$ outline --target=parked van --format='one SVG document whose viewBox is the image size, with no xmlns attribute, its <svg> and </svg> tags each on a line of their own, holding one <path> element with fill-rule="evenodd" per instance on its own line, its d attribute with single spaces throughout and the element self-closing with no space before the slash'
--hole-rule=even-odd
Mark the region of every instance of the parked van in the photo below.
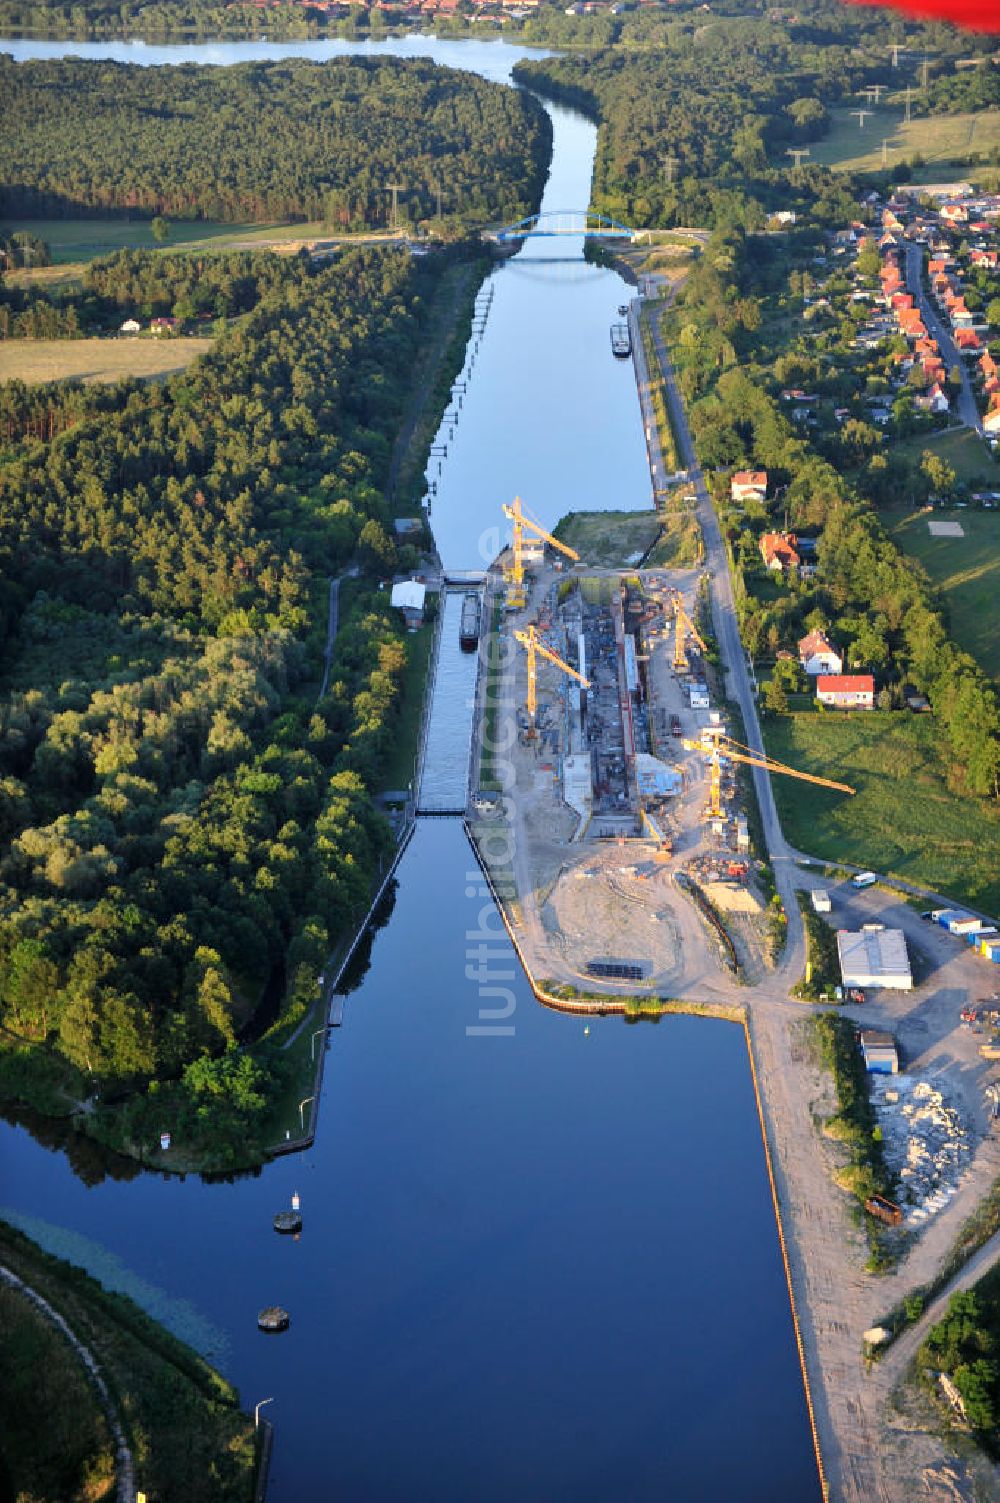
<svg viewBox="0 0 1000 1503">
<path fill-rule="evenodd" d="M 878 876 L 875 872 L 866 871 L 856 874 L 852 879 L 852 885 L 856 888 L 863 888 L 868 887 L 874 884 L 878 881 Z"/>
</svg>

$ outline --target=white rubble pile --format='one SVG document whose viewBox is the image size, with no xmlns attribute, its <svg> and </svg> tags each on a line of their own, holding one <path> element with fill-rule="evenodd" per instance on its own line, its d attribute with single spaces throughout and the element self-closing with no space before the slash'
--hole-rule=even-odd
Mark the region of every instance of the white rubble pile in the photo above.
<svg viewBox="0 0 1000 1503">
<path fill-rule="evenodd" d="M 871 1098 L 883 1136 L 884 1155 L 889 1169 L 898 1176 L 901 1186 L 900 1200 L 907 1210 L 907 1224 L 917 1226 L 942 1209 L 956 1192 L 971 1153 L 967 1134 L 956 1109 L 946 1103 L 941 1091 L 923 1081 L 904 1074 L 871 1077 Z"/>
</svg>

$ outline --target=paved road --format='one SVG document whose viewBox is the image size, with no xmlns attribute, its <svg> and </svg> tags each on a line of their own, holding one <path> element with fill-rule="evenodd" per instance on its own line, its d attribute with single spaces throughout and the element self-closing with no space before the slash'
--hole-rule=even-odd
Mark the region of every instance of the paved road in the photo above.
<svg viewBox="0 0 1000 1503">
<path fill-rule="evenodd" d="M 964 425 L 981 434 L 982 426 L 966 366 L 954 342 L 950 330 L 941 317 L 935 304 L 925 289 L 923 279 L 923 245 L 908 243 L 905 248 L 905 264 L 907 288 L 913 295 L 930 335 L 937 340 L 943 363 L 949 373 L 957 365 L 962 375 L 961 391 L 953 403 L 952 411 Z"/>
</svg>

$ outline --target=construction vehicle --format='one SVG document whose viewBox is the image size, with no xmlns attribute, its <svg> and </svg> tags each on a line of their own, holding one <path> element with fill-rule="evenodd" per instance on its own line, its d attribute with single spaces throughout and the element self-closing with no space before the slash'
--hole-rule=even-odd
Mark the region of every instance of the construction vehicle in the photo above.
<svg viewBox="0 0 1000 1503">
<path fill-rule="evenodd" d="M 527 733 L 530 740 L 536 737 L 537 688 L 537 657 L 540 656 L 580 683 L 583 688 L 589 688 L 591 682 L 567 664 L 555 653 L 541 642 L 535 624 L 529 624 L 526 631 L 515 630 L 514 637 L 527 649 L 528 679 L 527 709 L 528 721 Z"/>
<path fill-rule="evenodd" d="M 849 785 L 800 771 L 779 762 L 763 753 L 758 753 L 729 738 L 720 727 L 710 726 L 705 728 L 699 741 L 684 739 L 682 743 L 687 750 L 707 752 L 711 758 L 711 770 L 709 798 L 704 817 L 708 820 L 720 820 L 725 818 L 721 796 L 721 766 L 723 759 L 761 768 L 768 772 L 786 775 L 818 785 L 853 795 L 856 790 Z"/>
<path fill-rule="evenodd" d="M 557 539 L 524 513 L 520 497 L 515 497 L 513 504 L 502 506 L 505 517 L 513 523 L 512 566 L 508 574 L 507 605 L 509 609 L 522 609 L 527 601 L 524 580 L 524 534 L 526 530 L 541 541 L 550 545 L 572 560 L 579 562 L 579 553 Z"/>
<path fill-rule="evenodd" d="M 689 633 L 703 652 L 707 654 L 707 646 L 684 607 L 683 600 L 679 592 L 673 591 L 673 600 L 675 615 L 675 632 L 673 666 L 676 673 L 688 672 L 688 661 L 686 647 L 686 638 Z"/>
</svg>

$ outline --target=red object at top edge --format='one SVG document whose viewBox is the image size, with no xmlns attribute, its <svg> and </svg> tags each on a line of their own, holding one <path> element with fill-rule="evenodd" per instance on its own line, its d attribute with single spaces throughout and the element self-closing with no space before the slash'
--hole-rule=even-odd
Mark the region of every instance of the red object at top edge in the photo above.
<svg viewBox="0 0 1000 1503">
<path fill-rule="evenodd" d="M 849 3 L 887 6 L 917 18 L 949 21 L 961 27 L 983 31 L 1000 33 L 1000 0 L 849 0 Z"/>
</svg>

